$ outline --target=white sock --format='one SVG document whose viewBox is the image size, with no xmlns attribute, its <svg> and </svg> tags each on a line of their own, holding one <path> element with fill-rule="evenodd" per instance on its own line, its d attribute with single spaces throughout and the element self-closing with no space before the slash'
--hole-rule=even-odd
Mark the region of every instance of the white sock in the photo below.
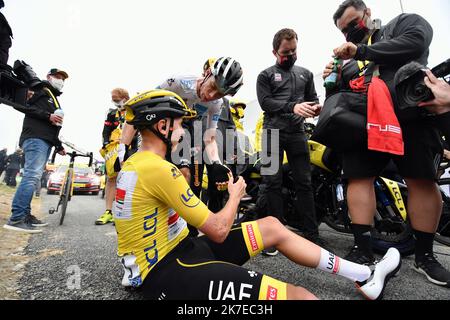
<svg viewBox="0 0 450 320">
<path fill-rule="evenodd" d="M 371 271 L 369 267 L 364 265 L 357 264 L 343 259 L 326 250 L 321 247 L 321 258 L 319 264 L 316 269 L 319 269 L 329 273 L 340 275 L 353 281 L 364 281 L 368 279 L 371 275 Z"/>
</svg>

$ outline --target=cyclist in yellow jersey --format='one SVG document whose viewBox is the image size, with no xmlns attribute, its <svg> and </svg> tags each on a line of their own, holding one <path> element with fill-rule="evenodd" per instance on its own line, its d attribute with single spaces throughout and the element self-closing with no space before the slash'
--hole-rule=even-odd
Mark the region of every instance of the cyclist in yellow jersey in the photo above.
<svg viewBox="0 0 450 320">
<path fill-rule="evenodd" d="M 113 222 L 112 207 L 116 188 L 116 177 L 121 168 L 117 165 L 120 146 L 120 140 L 122 132 L 122 125 L 124 121 L 124 116 L 125 112 L 124 107 L 126 101 L 129 100 L 129 95 L 128 91 L 122 88 L 116 88 L 111 91 L 111 99 L 116 108 L 109 110 L 104 125 L 102 135 L 103 141 L 100 153 L 105 160 L 105 164 L 106 174 L 108 178 L 105 187 L 105 198 L 106 210 L 95 222 L 96 225 L 103 225 Z"/>
<path fill-rule="evenodd" d="M 214 214 L 196 197 L 180 172 L 174 165 L 164 160 L 167 153 L 175 148 L 183 135 L 182 120 L 195 116 L 195 111 L 190 110 L 179 96 L 174 93 L 162 90 L 155 90 L 142 93 L 126 103 L 126 121 L 138 129 L 142 136 L 141 149 L 126 161 L 117 179 L 116 202 L 113 210 L 118 236 L 118 252 L 125 271 L 122 284 L 128 286 L 141 286 L 145 297 L 151 299 L 231 300 L 258 299 L 316 299 L 314 295 L 304 288 L 285 283 L 259 273 L 241 267 L 244 263 L 267 247 L 273 246 L 297 264 L 319 269 L 357 281 L 360 291 L 369 299 L 381 298 L 387 280 L 397 272 L 401 263 L 399 252 L 395 249 L 390 249 L 382 260 L 373 268 L 346 261 L 295 234 L 287 229 L 273 216 L 256 221 L 244 223 L 238 228 L 231 229 L 239 201 L 244 194 L 246 185 L 241 176 L 235 181 L 231 176 L 228 184 L 229 200 L 223 209 Z M 196 227 L 205 235 L 197 238 L 188 237 L 187 223 Z"/>
</svg>

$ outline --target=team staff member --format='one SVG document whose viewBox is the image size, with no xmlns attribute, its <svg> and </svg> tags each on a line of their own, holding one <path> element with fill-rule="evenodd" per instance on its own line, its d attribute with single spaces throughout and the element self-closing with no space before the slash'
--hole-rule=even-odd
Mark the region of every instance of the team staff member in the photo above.
<svg viewBox="0 0 450 320">
<path fill-rule="evenodd" d="M 96 225 L 102 225 L 113 222 L 112 208 L 116 187 L 116 179 L 117 175 L 120 170 L 120 163 L 119 151 L 125 152 L 125 146 L 120 144 L 125 113 L 124 106 L 129 99 L 129 95 L 128 91 L 122 88 L 114 88 L 111 93 L 111 98 L 115 108 L 112 108 L 108 111 L 102 134 L 102 141 L 103 148 L 99 151 L 105 160 L 105 166 L 107 178 L 105 189 L 105 196 L 106 210 L 95 222 Z M 136 138 L 133 138 L 131 145 L 133 152 L 137 151 Z"/>
<path fill-rule="evenodd" d="M 65 155 L 65 151 L 58 137 L 62 126 L 63 118 L 54 112 L 61 107 L 57 98 L 61 93 L 68 75 L 65 71 L 54 68 L 49 71 L 47 75 L 47 81 L 43 81 L 43 89 L 36 91 L 28 101 L 26 106 L 15 109 L 25 114 L 22 131 L 20 138 L 19 144 L 24 153 L 25 160 L 23 177 L 18 187 L 13 199 L 11 216 L 8 222 L 4 227 L 10 230 L 28 233 L 39 233 L 43 231 L 36 228 L 48 225 L 47 223 L 41 221 L 31 214 L 31 203 L 35 189 L 40 180 L 51 151 L 53 146 L 59 154 Z"/>
<path fill-rule="evenodd" d="M 435 179 L 437 171 L 437 164 L 442 153 L 442 148 L 437 130 L 420 114 L 425 110 L 418 108 L 398 109 L 395 95 L 394 76 L 398 69 L 413 60 L 426 66 L 433 33 L 432 27 L 424 18 L 415 14 L 402 14 L 383 27 L 378 20 L 372 20 L 371 11 L 362 0 L 347 0 L 340 5 L 333 18 L 338 29 L 345 35 L 347 42 L 333 51 L 335 55 L 343 60 L 354 59 L 343 68 L 343 80 L 340 85 L 342 89 L 352 77 L 351 71 L 347 80 L 345 69 L 349 70 L 356 69 L 356 78 L 360 70 L 357 61 L 372 61 L 379 65 L 380 77 L 387 85 L 393 99 L 396 114 L 402 129 L 404 145 L 404 156 L 396 156 L 385 153 L 366 150 L 359 150 L 343 153 L 343 168 L 344 176 L 349 179 L 347 198 L 355 241 L 355 246 L 347 256 L 349 260 L 361 263 L 371 263 L 374 259 L 371 248 L 370 232 L 376 207 L 374 184 L 374 180 L 392 158 L 408 186 L 408 212 L 416 241 L 415 262 L 415 270 L 425 275 L 429 281 L 439 285 L 450 286 L 450 273 L 438 262 L 433 253 L 433 241 L 442 210 L 442 199 Z M 332 64 L 328 64 L 324 74 L 324 78 L 331 73 Z"/>
<path fill-rule="evenodd" d="M 182 126 L 183 117 L 190 118 L 196 115 L 178 95 L 167 91 L 155 90 L 146 92 L 130 100 L 127 104 L 127 122 L 139 130 L 143 139 L 141 149 L 126 161 L 119 175 L 114 212 L 114 217 L 118 234 L 118 252 L 125 271 L 122 284 L 126 286 L 141 286 L 143 294 L 150 299 L 228 300 L 261 299 L 275 300 L 288 299 L 316 299 L 314 295 L 304 288 L 285 283 L 241 267 L 251 256 L 256 256 L 265 246 L 274 246 L 296 263 L 345 277 L 358 282 L 360 292 L 370 299 L 380 299 L 386 282 L 400 267 L 400 253 L 395 249 L 390 249 L 373 271 L 368 267 L 346 261 L 291 232 L 272 217 L 243 224 L 239 227 L 231 230 L 237 208 L 246 186 L 242 176 L 235 183 L 231 175 L 228 184 L 229 200 L 223 209 L 214 214 L 196 197 L 175 165 L 164 160 L 168 151 L 176 147 L 180 138 L 185 132 Z M 206 235 L 198 238 L 188 237 L 187 222 L 197 227 Z"/>
<path fill-rule="evenodd" d="M 317 116 L 321 111 L 314 85 L 313 75 L 310 71 L 300 66 L 296 66 L 298 37 L 295 31 L 291 29 L 282 29 L 275 34 L 273 41 L 273 53 L 276 58 L 276 64 L 260 73 L 257 80 L 257 94 L 259 103 L 264 112 L 264 122 L 263 127 L 267 132 L 267 143 L 262 144 L 263 154 L 272 159 L 278 157 L 279 166 L 275 169 L 273 173 L 264 175 L 264 179 L 267 185 L 268 212 L 281 220 L 283 215 L 283 200 L 281 192 L 282 182 L 282 173 L 281 166 L 283 155 L 285 150 L 292 171 L 297 197 L 296 209 L 302 211 L 297 213 L 304 221 L 304 236 L 314 242 L 320 241 L 315 211 L 313 192 L 311 181 L 311 175 L 309 151 L 304 126 L 304 119 Z M 272 130 L 279 130 L 279 147 L 275 150 L 271 150 L 271 142 Z M 268 168 L 272 163 L 267 164 L 263 162 L 263 166 Z"/>
</svg>

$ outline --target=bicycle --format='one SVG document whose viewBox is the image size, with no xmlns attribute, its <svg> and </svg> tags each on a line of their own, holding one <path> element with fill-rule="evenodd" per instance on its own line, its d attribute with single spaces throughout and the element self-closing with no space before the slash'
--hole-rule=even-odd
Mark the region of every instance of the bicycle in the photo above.
<svg viewBox="0 0 450 320">
<path fill-rule="evenodd" d="M 73 185 L 74 167 L 75 157 L 85 157 L 89 158 L 89 167 L 91 167 L 93 162 L 93 153 L 91 152 L 87 154 L 80 154 L 73 151 L 73 152 L 66 154 L 70 156 L 70 162 L 65 174 L 64 178 L 63 183 L 60 190 L 60 197 L 56 209 L 52 208 L 49 209 L 49 214 L 53 214 L 58 211 L 61 205 L 61 212 L 60 225 L 62 225 L 64 220 L 67 208 L 68 202 L 70 201 L 73 194 L 74 184 Z M 54 163 L 56 155 L 55 151 L 52 156 L 52 163 Z"/>
</svg>

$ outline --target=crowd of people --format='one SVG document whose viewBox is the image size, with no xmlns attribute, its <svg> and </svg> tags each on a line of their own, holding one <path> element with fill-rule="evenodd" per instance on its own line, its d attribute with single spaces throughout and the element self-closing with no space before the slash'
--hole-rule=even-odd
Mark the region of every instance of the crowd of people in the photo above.
<svg viewBox="0 0 450 320">
<path fill-rule="evenodd" d="M 305 130 L 305 119 L 318 117 L 322 110 L 314 85 L 313 72 L 296 64 L 298 36 L 294 30 L 285 28 L 275 34 L 273 40 L 274 65 L 260 72 L 256 84 L 257 97 L 263 113 L 259 122 L 263 132 L 258 139 L 256 148 L 261 154 L 262 172 L 267 202 L 265 214 L 236 228 L 231 228 L 241 199 L 246 196 L 246 184 L 237 167 L 236 150 L 225 147 L 229 131 L 238 142 L 247 103 L 233 98 L 244 84 L 244 70 L 238 61 L 231 57 L 210 58 L 206 61 L 201 76 L 182 76 L 167 78 L 152 90 L 131 97 L 125 88 L 116 88 L 111 91 L 112 105 L 105 119 L 100 152 L 104 158 L 107 178 L 105 211 L 95 222 L 96 226 L 114 222 L 118 237 L 118 253 L 124 268 L 123 286 L 142 287 L 144 296 L 151 299 L 317 299 L 308 289 L 247 270 L 241 266 L 252 257 L 260 253 L 272 256 L 280 252 L 297 264 L 342 276 L 356 283 L 359 291 L 367 299 L 381 299 L 387 282 L 400 270 L 401 258 L 397 249 L 391 247 L 380 261 L 376 261 L 371 245 L 371 232 L 376 206 L 374 181 L 390 161 L 394 161 L 408 186 L 408 213 L 415 240 L 415 270 L 437 285 L 450 287 L 450 272 L 440 264 L 433 252 L 433 241 L 442 210 L 442 199 L 436 183 L 437 164 L 443 155 L 442 137 L 450 140 L 450 84 L 426 71 L 425 83 L 435 97 L 414 108 L 400 109 L 395 97 L 394 76 L 399 68 L 412 61 L 427 65 L 433 30 L 424 18 L 416 14 L 402 14 L 385 25 L 372 17 L 372 11 L 360 0 L 346 0 L 339 6 L 332 19 L 345 38 L 345 42 L 334 50 L 335 57 L 345 61 L 335 88 L 327 90 L 327 96 L 343 90 L 350 90 L 349 84 L 364 75 L 369 66 L 376 65 L 376 77 L 391 97 L 392 108 L 401 129 L 401 153 L 394 153 L 366 147 L 342 152 L 343 177 L 348 181 L 347 199 L 355 245 L 343 259 L 333 254 L 319 232 L 315 209 L 309 152 Z M 58 99 L 68 75 L 64 70 L 50 69 L 42 90 L 30 93 L 27 105 L 19 110 L 25 114 L 20 143 L 23 154 L 23 176 L 12 203 L 11 217 L 4 227 L 10 230 L 39 234 L 47 223 L 31 215 L 31 201 L 53 146 L 59 154 L 66 154 L 58 138 L 63 120 Z M 302 220 L 301 236 L 285 227 L 282 191 L 284 158 L 289 162 L 296 194 L 296 213 Z M 7 157 L 4 149 L 0 154 L 0 175 L 3 163 L 18 164 L 20 153 Z M 201 197 L 205 166 L 208 178 L 207 197 Z M 335 69 L 331 61 L 322 73 L 325 80 Z M 13 165 L 5 170 L 15 177 L 20 167 Z M 224 289 L 233 286 L 232 295 Z"/>
</svg>

